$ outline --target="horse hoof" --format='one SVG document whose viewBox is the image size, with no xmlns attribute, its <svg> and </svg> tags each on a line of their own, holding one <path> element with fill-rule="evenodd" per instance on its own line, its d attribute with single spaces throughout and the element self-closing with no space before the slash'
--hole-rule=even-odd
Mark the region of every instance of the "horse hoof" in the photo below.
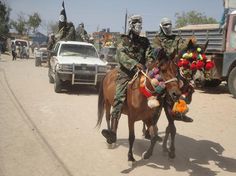
<svg viewBox="0 0 236 176">
<path fill-rule="evenodd" d="M 112 144 L 108 143 L 105 143 L 107 144 L 107 148 L 110 149 L 114 149 L 116 145 L 116 143 L 110 143 Z"/>
<path fill-rule="evenodd" d="M 135 167 L 136 162 L 134 161 L 128 161 L 128 166 L 131 168 Z"/>
</svg>

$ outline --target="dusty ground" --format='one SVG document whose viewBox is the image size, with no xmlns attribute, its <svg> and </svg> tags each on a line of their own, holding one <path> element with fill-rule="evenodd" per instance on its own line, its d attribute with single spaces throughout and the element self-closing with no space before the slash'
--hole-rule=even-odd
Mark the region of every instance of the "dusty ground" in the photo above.
<svg viewBox="0 0 236 176">
<path fill-rule="evenodd" d="M 176 158 L 171 160 L 162 152 L 161 144 L 156 145 L 153 156 L 148 160 L 142 160 L 141 156 L 149 144 L 149 141 L 143 139 L 141 133 L 141 122 L 136 123 L 136 140 L 134 146 L 134 152 L 137 162 L 135 168 L 129 168 L 127 163 L 128 141 L 128 135 L 127 120 L 125 116 L 120 120 L 117 145 L 115 149 L 108 149 L 99 129 L 94 128 L 96 123 L 97 103 L 97 95 L 95 89 L 87 87 L 83 87 L 59 94 L 54 93 L 53 89 L 53 85 L 48 83 L 47 71 L 47 67 L 35 67 L 33 59 L 26 60 L 26 59 L 11 61 L 11 57 L 7 55 L 2 55 L 0 62 L 0 176 L 93 176 L 105 176 L 132 175 L 136 176 L 151 175 L 168 176 L 172 175 L 179 176 L 212 176 L 216 175 L 223 176 L 231 176 L 236 175 L 236 143 L 235 139 L 236 131 L 236 99 L 233 99 L 224 85 L 208 90 L 196 90 L 190 109 L 189 115 L 194 118 L 194 122 L 190 123 L 176 122 L 177 131 L 176 142 Z M 167 123 L 163 112 L 159 124 L 160 135 L 163 136 Z M 102 128 L 105 127 L 105 121 L 103 121 Z"/>
</svg>

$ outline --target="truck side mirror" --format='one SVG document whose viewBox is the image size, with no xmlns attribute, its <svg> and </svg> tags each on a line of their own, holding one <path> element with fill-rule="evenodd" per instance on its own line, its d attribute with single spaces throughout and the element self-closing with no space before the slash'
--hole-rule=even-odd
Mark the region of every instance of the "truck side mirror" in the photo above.
<svg viewBox="0 0 236 176">
<path fill-rule="evenodd" d="M 56 52 L 54 51 L 50 51 L 51 56 L 56 56 Z"/>
</svg>

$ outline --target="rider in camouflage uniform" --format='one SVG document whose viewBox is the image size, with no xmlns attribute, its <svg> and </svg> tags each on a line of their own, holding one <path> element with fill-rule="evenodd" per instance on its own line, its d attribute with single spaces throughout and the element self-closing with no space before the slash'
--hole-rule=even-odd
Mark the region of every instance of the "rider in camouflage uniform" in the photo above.
<svg viewBox="0 0 236 176">
<path fill-rule="evenodd" d="M 89 42 L 89 38 L 87 32 L 84 28 L 84 23 L 80 23 L 77 29 L 76 30 L 76 40 L 79 41 L 85 42 Z"/>
<path fill-rule="evenodd" d="M 71 22 L 66 22 L 64 26 L 57 32 L 55 36 L 57 42 L 58 41 L 75 41 L 76 39 L 74 24 Z"/>
<path fill-rule="evenodd" d="M 178 55 L 179 51 L 181 51 L 188 48 L 187 47 L 188 42 L 184 40 L 179 36 L 172 33 L 172 24 L 171 20 L 167 18 L 163 18 L 161 21 L 160 26 L 160 32 L 154 37 L 153 42 L 153 47 L 155 48 L 155 52 L 157 52 L 161 49 L 163 48 L 166 54 L 169 58 L 172 58 L 173 53 L 177 53 Z M 175 118 L 176 120 L 180 120 L 186 122 L 192 122 L 193 120 L 192 118 L 188 117 L 185 115 L 181 116 L 176 116 Z M 194 91 L 193 87 L 189 83 L 189 85 L 193 92 Z M 192 101 L 190 99 L 188 103 L 188 101 L 186 101 L 188 104 Z M 185 83 L 188 84 L 188 82 Z"/>
<path fill-rule="evenodd" d="M 137 70 L 138 69 L 144 69 L 146 63 L 152 60 L 152 57 L 149 56 L 151 50 L 149 40 L 145 37 L 141 37 L 140 34 L 142 27 L 142 17 L 139 15 L 132 15 L 129 20 L 129 30 L 128 35 L 122 35 L 121 38 L 122 40 L 117 49 L 117 60 L 119 63 L 118 73 L 116 83 L 116 90 L 113 107 L 111 115 L 112 122 L 111 126 L 112 130 L 110 131 L 106 129 L 102 130 L 102 135 L 106 138 L 108 143 L 114 143 L 116 140 L 116 133 L 119 119 L 121 115 L 122 109 L 123 104 L 126 99 L 127 87 L 128 83 L 132 78 Z"/>
<path fill-rule="evenodd" d="M 74 25 L 72 22 L 68 22 L 66 26 L 66 33 L 64 38 L 63 39 L 63 40 L 68 41 L 75 41 L 76 39 L 76 33 Z"/>
</svg>

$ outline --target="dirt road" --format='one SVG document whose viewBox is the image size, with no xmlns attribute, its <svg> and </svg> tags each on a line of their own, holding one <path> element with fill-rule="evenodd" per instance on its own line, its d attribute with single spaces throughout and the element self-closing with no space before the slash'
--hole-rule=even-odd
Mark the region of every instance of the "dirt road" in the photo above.
<svg viewBox="0 0 236 176">
<path fill-rule="evenodd" d="M 97 95 L 95 89 L 88 87 L 83 87 L 59 94 L 54 93 L 52 84 L 49 84 L 46 67 L 35 67 L 33 59 L 25 60 L 27 59 L 12 61 L 10 56 L 6 55 L 1 55 L 0 66 L 0 176 L 109 176 L 129 175 L 136 176 L 150 175 L 167 176 L 173 175 L 178 176 L 230 176 L 236 175 L 236 143 L 235 139 L 236 131 L 236 101 L 228 92 L 226 87 L 222 85 L 217 88 L 206 91 L 196 89 L 190 109 L 189 115 L 195 119 L 193 123 L 176 122 L 177 131 L 176 142 L 176 159 L 170 160 L 162 151 L 161 144 L 156 145 L 153 156 L 148 160 L 142 160 L 141 156 L 149 144 L 149 141 L 143 139 L 141 133 L 141 122 L 136 122 L 136 140 L 134 144 L 134 156 L 137 160 L 136 167 L 132 168 L 128 167 L 127 159 L 128 147 L 128 135 L 127 118 L 122 115 L 118 131 L 118 139 L 116 149 L 108 149 L 106 145 L 105 141 L 100 132 L 105 125 L 105 121 L 103 121 L 102 128 L 98 130 L 94 128 L 96 123 L 97 103 Z M 160 135 L 163 136 L 167 123 L 163 112 L 159 124 Z"/>
</svg>

